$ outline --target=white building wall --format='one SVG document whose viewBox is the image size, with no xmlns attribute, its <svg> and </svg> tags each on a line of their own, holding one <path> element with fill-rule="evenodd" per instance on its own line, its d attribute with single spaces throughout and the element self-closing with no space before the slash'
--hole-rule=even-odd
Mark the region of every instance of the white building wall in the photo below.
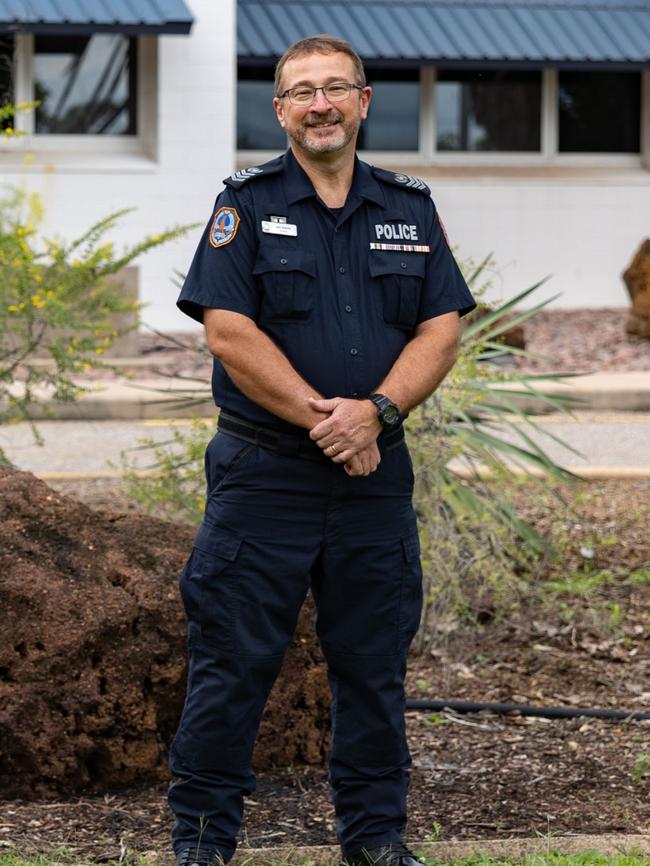
<svg viewBox="0 0 650 866">
<path fill-rule="evenodd" d="M 491 300 L 506 299 L 550 274 L 550 278 L 539 293 L 539 299 L 560 293 L 553 307 L 627 307 L 629 299 L 621 276 L 642 240 L 650 236 L 650 172 L 642 169 L 596 171 L 565 168 L 543 172 L 532 170 L 528 178 L 520 168 L 512 178 L 486 175 L 465 180 L 457 171 L 420 176 L 426 179 L 459 258 L 470 256 L 479 262 L 491 252 L 497 265 L 491 275 L 493 284 L 486 296 Z"/>
<path fill-rule="evenodd" d="M 190 36 L 168 36 L 144 40 L 153 46 L 154 66 L 142 80 L 143 104 L 141 115 L 145 152 L 129 153 L 107 141 L 64 140 L 60 137 L 27 136 L 11 145 L 0 145 L 0 184 L 19 185 L 42 194 L 45 210 L 44 234 L 72 239 L 113 210 L 137 206 L 137 211 L 124 218 L 111 236 L 118 246 L 136 241 L 178 223 L 201 223 L 186 239 L 174 241 L 142 256 L 137 262 L 140 269 L 140 299 L 146 304 L 142 320 L 161 330 L 180 330 L 193 324 L 174 307 L 178 290 L 171 280 L 174 270 L 186 271 L 224 177 L 232 172 L 234 164 L 236 68 L 235 35 L 235 0 L 189 0 L 195 20 Z M 155 99 L 147 101 L 147 88 L 156 90 Z"/>
</svg>

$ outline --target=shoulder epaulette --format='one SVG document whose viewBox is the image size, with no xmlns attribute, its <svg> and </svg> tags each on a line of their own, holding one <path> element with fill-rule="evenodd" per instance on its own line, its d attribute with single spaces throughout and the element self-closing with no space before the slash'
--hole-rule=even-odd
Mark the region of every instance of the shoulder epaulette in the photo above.
<svg viewBox="0 0 650 866">
<path fill-rule="evenodd" d="M 261 165 L 238 170 L 222 181 L 227 185 L 233 188 L 238 189 L 251 180 L 264 176 L 268 176 L 280 172 L 283 168 L 283 157 L 281 156 Z"/>
<path fill-rule="evenodd" d="M 376 178 L 402 188 L 419 192 L 429 197 L 431 193 L 429 187 L 420 178 L 404 174 L 396 173 L 376 167 L 372 167 L 372 172 Z"/>
</svg>

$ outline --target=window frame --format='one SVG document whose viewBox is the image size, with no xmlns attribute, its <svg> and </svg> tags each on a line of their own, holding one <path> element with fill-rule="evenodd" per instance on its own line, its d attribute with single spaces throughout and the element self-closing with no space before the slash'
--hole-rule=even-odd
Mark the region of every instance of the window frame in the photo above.
<svg viewBox="0 0 650 866">
<path fill-rule="evenodd" d="M 559 107 L 558 103 L 559 67 L 545 67 L 540 70 L 542 79 L 540 131 L 540 150 L 536 152 L 468 152 L 436 151 L 436 113 L 435 109 L 437 66 L 423 63 L 420 67 L 420 122 L 419 149 L 415 151 L 384 151 L 359 150 L 359 154 L 367 161 L 395 167 L 448 168 L 506 169 L 511 168 L 551 168 L 650 169 L 650 69 L 638 69 L 641 79 L 640 121 L 641 131 L 640 150 L 638 154 L 613 153 L 560 153 L 559 148 Z M 237 151 L 237 162 L 240 167 L 263 162 L 277 155 L 277 151 L 253 149 Z"/>
<path fill-rule="evenodd" d="M 0 136 L 0 151 L 15 151 L 24 169 L 23 154 L 27 151 L 32 155 L 47 157 L 56 155 L 57 166 L 65 170 L 67 162 L 83 172 L 85 164 L 77 158 L 88 156 L 92 162 L 88 164 L 88 170 L 97 170 L 97 164 L 92 158 L 115 155 L 143 157 L 150 161 L 156 161 L 158 156 L 157 128 L 158 58 L 158 39 L 154 35 L 137 38 L 136 65 L 136 131 L 134 135 L 51 134 L 34 132 L 34 112 L 17 113 L 15 117 L 15 128 L 22 135 L 5 141 Z M 34 37 L 32 33 L 15 33 L 14 38 L 14 53 L 15 73 L 14 102 L 32 102 L 34 82 L 33 75 Z M 121 163 L 114 168 L 119 171 L 128 170 L 128 166 Z M 3 160 L 2 168 L 10 168 Z"/>
</svg>

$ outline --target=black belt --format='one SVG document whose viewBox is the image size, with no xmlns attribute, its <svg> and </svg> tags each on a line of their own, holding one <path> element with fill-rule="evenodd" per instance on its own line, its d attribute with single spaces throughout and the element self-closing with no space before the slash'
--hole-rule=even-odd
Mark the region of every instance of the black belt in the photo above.
<svg viewBox="0 0 650 866">
<path fill-rule="evenodd" d="M 233 415 L 221 410 L 218 421 L 218 429 L 230 435 L 258 446 L 275 452 L 281 455 L 320 462 L 330 461 L 324 453 L 311 439 L 277 431 L 254 424 L 238 416 Z M 381 452 L 384 453 L 397 447 L 405 440 L 402 426 L 395 430 L 382 434 L 377 442 Z"/>
</svg>

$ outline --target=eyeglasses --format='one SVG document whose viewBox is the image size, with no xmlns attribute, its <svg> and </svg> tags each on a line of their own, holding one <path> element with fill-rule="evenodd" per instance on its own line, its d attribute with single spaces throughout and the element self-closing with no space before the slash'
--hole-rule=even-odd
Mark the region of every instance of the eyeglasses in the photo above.
<svg viewBox="0 0 650 866">
<path fill-rule="evenodd" d="M 321 90 L 326 98 L 329 102 L 340 102 L 348 98 L 353 89 L 359 90 L 363 90 L 363 86 L 347 82 L 336 82 L 320 87 L 298 86 L 285 91 L 279 95 L 280 100 L 288 97 L 290 102 L 294 105 L 301 106 L 307 106 L 312 104 L 315 100 L 317 91 Z"/>
</svg>

